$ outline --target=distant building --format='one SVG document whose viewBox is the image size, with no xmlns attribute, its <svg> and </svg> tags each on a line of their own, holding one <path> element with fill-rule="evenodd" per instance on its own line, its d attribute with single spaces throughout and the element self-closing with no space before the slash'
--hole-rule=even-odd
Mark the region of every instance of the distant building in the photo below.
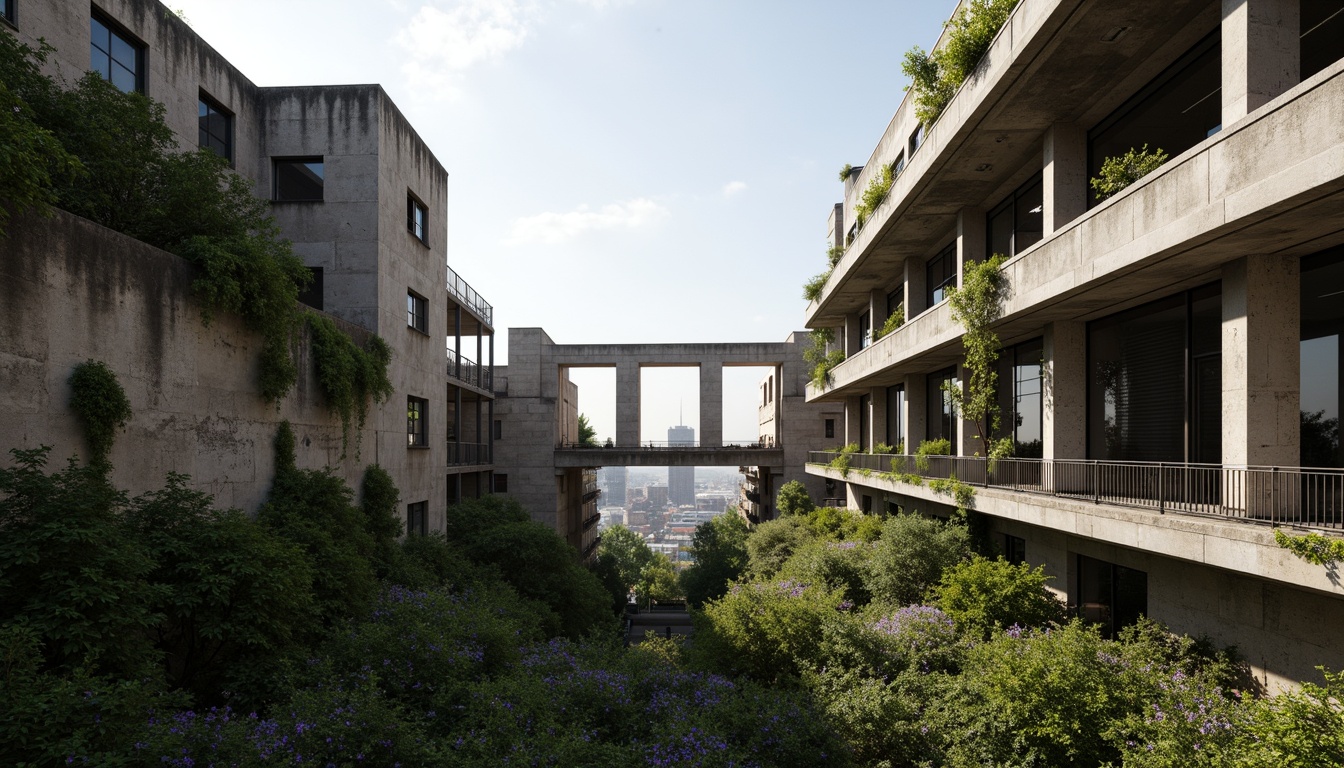
<svg viewBox="0 0 1344 768">
<path fill-rule="evenodd" d="M 673 466 L 668 469 L 669 500 L 677 506 L 695 505 L 695 468 L 691 466 Z M 668 443 L 670 447 L 679 446 L 691 447 L 695 445 L 695 429 L 683 425 L 668 428 Z"/>
</svg>

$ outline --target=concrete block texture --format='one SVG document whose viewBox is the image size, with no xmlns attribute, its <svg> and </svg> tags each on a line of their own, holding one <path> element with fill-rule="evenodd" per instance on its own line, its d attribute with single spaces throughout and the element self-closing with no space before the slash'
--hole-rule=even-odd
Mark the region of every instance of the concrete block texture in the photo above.
<svg viewBox="0 0 1344 768">
<path fill-rule="evenodd" d="M 1222 91 L 1223 126 L 1230 125 L 1297 84 L 1300 78 L 1299 45 L 1300 8 L 1298 0 L 1221 0 Z"/>
</svg>

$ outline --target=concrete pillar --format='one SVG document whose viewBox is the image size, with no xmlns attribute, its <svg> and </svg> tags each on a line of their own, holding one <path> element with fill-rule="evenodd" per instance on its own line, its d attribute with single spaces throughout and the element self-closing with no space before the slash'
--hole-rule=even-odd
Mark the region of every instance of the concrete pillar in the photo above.
<svg viewBox="0 0 1344 768">
<path fill-rule="evenodd" d="M 1230 263 L 1222 269 L 1222 464 L 1235 466 L 1298 466 L 1300 462 L 1300 260 L 1295 257 L 1252 255 Z"/>
<path fill-rule="evenodd" d="M 905 274 L 906 316 L 907 322 L 926 310 L 927 277 L 926 265 L 924 261 L 916 258 L 907 258 L 905 262 Z"/>
<path fill-rule="evenodd" d="M 699 443 L 701 447 L 720 447 L 723 443 L 723 364 L 718 361 L 706 361 L 701 363 L 699 371 L 699 426 L 700 432 Z"/>
<path fill-rule="evenodd" d="M 844 439 L 845 445 L 863 443 L 860 436 L 860 397 L 856 395 L 845 398 Z"/>
<path fill-rule="evenodd" d="M 1086 131 L 1080 125 L 1069 123 L 1055 123 L 1045 133 L 1043 156 L 1043 235 L 1048 236 L 1086 212 L 1088 187 Z"/>
<path fill-rule="evenodd" d="M 872 334 L 882 327 L 887 315 L 886 300 L 886 290 L 872 289 L 869 294 L 868 308 L 870 320 L 870 327 L 869 344 L 872 339 Z"/>
<path fill-rule="evenodd" d="M 914 454 L 927 435 L 926 417 L 928 392 L 927 377 L 923 374 L 911 374 L 906 377 L 905 382 L 906 399 L 905 444 L 907 454 Z"/>
<path fill-rule="evenodd" d="M 784 365 L 776 365 L 773 369 L 772 379 L 773 393 L 771 406 L 773 410 L 772 414 L 774 427 L 773 439 L 775 445 L 780 445 L 785 433 L 785 426 L 783 422 L 783 400 L 786 395 L 784 381 L 785 369 Z M 789 396 L 797 396 L 794 392 L 788 392 Z"/>
<path fill-rule="evenodd" d="M 886 387 L 877 386 L 870 389 L 870 397 L 871 409 L 869 429 L 869 446 L 875 446 L 879 443 L 887 443 L 886 436 L 887 408 Z"/>
<path fill-rule="evenodd" d="M 1300 80 L 1300 15 L 1299 0 L 1222 0 L 1221 48 L 1222 54 L 1222 126 L 1230 125 L 1297 84 Z"/>
<path fill-rule="evenodd" d="M 968 456 L 977 455 L 984 456 L 986 452 L 975 422 L 963 418 L 954 418 L 957 428 L 957 434 L 953 454 L 958 455 Z M 960 383 L 963 393 L 969 389 L 970 372 L 964 365 L 958 364 L 957 369 L 957 379 Z"/>
<path fill-rule="evenodd" d="M 1043 457 L 1047 459 L 1081 459 L 1087 457 L 1086 431 L 1086 402 L 1087 382 L 1086 359 L 1086 325 L 1080 322 L 1059 321 L 1046 325 L 1043 342 L 1044 365 L 1042 387 Z"/>
<path fill-rule="evenodd" d="M 641 394 L 640 365 L 635 361 L 620 361 L 616 367 L 616 393 L 617 427 L 616 445 L 623 447 L 635 447 L 640 444 Z"/>
<path fill-rule="evenodd" d="M 964 207 L 958 212 L 957 225 L 957 286 L 963 285 L 963 271 L 965 264 L 985 261 L 987 244 L 986 213 L 981 207 Z"/>
</svg>

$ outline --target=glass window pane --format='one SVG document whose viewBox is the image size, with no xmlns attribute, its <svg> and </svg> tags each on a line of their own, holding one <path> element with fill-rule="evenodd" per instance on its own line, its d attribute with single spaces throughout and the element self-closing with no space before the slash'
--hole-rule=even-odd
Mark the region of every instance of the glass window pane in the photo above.
<svg viewBox="0 0 1344 768">
<path fill-rule="evenodd" d="M 137 90 L 137 81 L 135 73 L 131 70 L 127 69 L 114 61 L 111 67 L 111 81 L 113 85 L 124 92 L 130 93 Z"/>
<path fill-rule="evenodd" d="M 137 68 L 136 53 L 136 48 L 130 43 L 119 35 L 113 33 L 110 37 L 110 41 L 111 47 L 110 52 L 114 61 L 133 71 Z"/>
<path fill-rule="evenodd" d="M 275 199 L 283 201 L 319 201 L 323 199 L 324 186 L 323 175 L 323 163 L 310 161 L 275 161 Z"/>
<path fill-rule="evenodd" d="M 1341 444 L 1340 417 L 1344 410 L 1344 391 L 1340 388 L 1344 375 L 1344 272 L 1344 248 L 1335 248 L 1303 259 L 1301 269 L 1300 419 L 1301 465 L 1309 467 L 1344 467 L 1344 448 Z"/>
<path fill-rule="evenodd" d="M 1017 192 L 1014 208 L 1015 217 L 1014 254 L 1020 253 L 1041 240 L 1043 235 L 1043 184 L 1039 174 L 1034 181 Z"/>
<path fill-rule="evenodd" d="M 95 45 L 91 45 L 91 61 L 90 70 L 97 72 L 103 79 L 110 79 L 110 60 L 106 54 Z"/>
<path fill-rule="evenodd" d="M 988 227 L 989 251 L 990 255 L 1000 254 L 1006 256 L 1012 256 L 1012 232 L 1014 219 L 1013 212 L 1012 202 L 990 215 Z"/>
<path fill-rule="evenodd" d="M 90 18 L 90 37 L 91 43 L 105 51 L 109 50 L 109 31 L 107 27 L 95 18 Z"/>
</svg>

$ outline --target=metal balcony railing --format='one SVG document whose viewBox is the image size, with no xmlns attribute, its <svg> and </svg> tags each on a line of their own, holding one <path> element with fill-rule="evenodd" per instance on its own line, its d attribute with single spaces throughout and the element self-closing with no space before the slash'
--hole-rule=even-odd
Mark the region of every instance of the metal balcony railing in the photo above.
<svg viewBox="0 0 1344 768">
<path fill-rule="evenodd" d="M 468 307 L 482 318 L 487 325 L 493 326 L 493 308 L 464 280 L 453 270 L 453 269 L 447 268 L 447 290 L 452 297 L 464 306 Z"/>
<path fill-rule="evenodd" d="M 475 387 L 489 391 L 493 383 L 493 367 L 480 365 L 464 356 L 457 355 L 452 349 L 446 350 L 448 376 Z"/>
<path fill-rule="evenodd" d="M 756 439 L 751 441 L 740 441 L 736 442 L 726 441 L 720 446 L 703 446 L 697 441 L 644 441 L 635 446 L 608 445 L 604 444 L 586 445 L 576 442 L 561 442 L 556 447 L 560 449 L 614 449 L 665 450 L 690 449 L 710 451 L 719 450 L 733 450 L 779 448 L 783 446 L 777 442 L 768 445 Z"/>
<path fill-rule="evenodd" d="M 1201 514 L 1269 524 L 1288 523 L 1313 527 L 1344 529 L 1344 470 L 1285 467 L 1240 467 L 1211 464 L 1033 459 L 989 459 L 978 457 L 929 456 L 922 468 L 914 456 L 849 454 L 849 480 L 861 481 L 856 472 L 872 477 L 880 473 L 892 473 L 892 480 L 906 474 L 931 479 L 955 477 L 969 485 L 1070 498 L 1170 512 Z M 828 465 L 841 455 L 837 452 L 809 452 L 809 464 Z"/>
<path fill-rule="evenodd" d="M 492 464 L 491 447 L 489 443 L 458 443 L 452 440 L 447 440 L 448 465 L 467 465 Z"/>
</svg>

